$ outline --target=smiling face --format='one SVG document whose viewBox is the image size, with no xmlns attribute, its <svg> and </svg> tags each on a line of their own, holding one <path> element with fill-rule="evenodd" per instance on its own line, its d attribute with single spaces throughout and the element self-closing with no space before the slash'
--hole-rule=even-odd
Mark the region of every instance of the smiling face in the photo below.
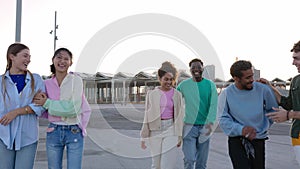
<svg viewBox="0 0 300 169">
<path fill-rule="evenodd" d="M 234 77 L 236 87 L 242 90 L 251 90 L 253 87 L 254 77 L 253 79 L 254 73 L 253 69 L 247 69 L 249 70 L 241 71 L 242 75 L 239 79 L 239 77 Z"/>
<path fill-rule="evenodd" d="M 56 55 L 55 56 L 52 61 L 53 61 L 53 62 L 55 69 L 56 73 L 67 73 L 68 69 L 72 64 L 72 60 L 71 57 L 68 52 L 61 50 L 63 51 L 61 51 Z"/>
<path fill-rule="evenodd" d="M 202 64 L 201 63 L 201 62 L 196 61 L 198 62 L 192 62 L 190 67 L 190 71 L 193 77 L 193 80 L 197 82 L 198 82 L 202 80 L 202 74 L 204 69 Z"/>
<path fill-rule="evenodd" d="M 172 73 L 168 72 L 167 72 L 160 78 L 159 78 L 161 86 L 161 90 L 166 91 L 168 91 L 172 89 L 173 87 L 174 81 L 175 83 L 174 76 Z"/>
<path fill-rule="evenodd" d="M 31 60 L 30 59 L 31 57 L 29 49 L 23 49 L 15 55 L 13 54 L 9 54 L 9 59 L 11 60 L 11 64 L 10 73 L 13 74 L 23 74 L 27 71 L 27 67 L 29 64 Z"/>
</svg>

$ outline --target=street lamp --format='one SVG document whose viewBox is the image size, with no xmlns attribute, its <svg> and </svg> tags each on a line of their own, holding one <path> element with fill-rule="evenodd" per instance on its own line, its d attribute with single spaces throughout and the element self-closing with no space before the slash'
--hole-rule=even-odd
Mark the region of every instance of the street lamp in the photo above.
<svg viewBox="0 0 300 169">
<path fill-rule="evenodd" d="M 17 0 L 16 11 L 16 29 L 15 40 L 16 42 L 20 42 L 21 40 L 21 24 L 22 8 L 22 0 Z"/>
<path fill-rule="evenodd" d="M 57 11 L 55 11 L 55 17 L 54 30 L 52 30 L 48 33 L 52 34 L 53 32 L 54 38 L 54 53 L 56 49 L 56 42 L 58 39 L 56 35 L 56 31 L 58 28 L 58 26 L 56 22 L 57 16 Z"/>
</svg>

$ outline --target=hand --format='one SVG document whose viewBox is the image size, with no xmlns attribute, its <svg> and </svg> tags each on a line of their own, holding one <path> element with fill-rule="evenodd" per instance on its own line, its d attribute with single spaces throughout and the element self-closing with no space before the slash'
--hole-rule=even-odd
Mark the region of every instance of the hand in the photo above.
<svg viewBox="0 0 300 169">
<path fill-rule="evenodd" d="M 142 149 L 146 149 L 147 147 L 145 143 L 145 141 L 141 141 L 141 147 Z"/>
<path fill-rule="evenodd" d="M 249 126 L 245 126 L 242 130 L 242 135 L 246 138 L 250 140 L 252 140 L 256 138 L 256 132 L 255 128 Z"/>
<path fill-rule="evenodd" d="M 40 90 L 38 90 L 35 94 L 33 98 L 33 100 L 36 98 L 40 98 L 42 93 L 44 93 Z"/>
<path fill-rule="evenodd" d="M 34 103 L 39 106 L 45 105 L 43 104 L 45 103 L 47 99 L 47 95 L 45 93 L 39 92 L 35 94 L 33 99 L 33 103 Z"/>
<path fill-rule="evenodd" d="M 11 121 L 15 119 L 18 114 L 18 109 L 16 109 L 14 110 L 9 112 L 3 116 L 2 117 L 0 120 L 0 124 L 5 126 L 9 124 L 10 122 L 11 124 Z"/>
<path fill-rule="evenodd" d="M 271 84 L 267 79 L 261 78 L 255 81 L 268 85 L 272 85 Z"/>
<path fill-rule="evenodd" d="M 213 123 L 209 123 L 205 125 L 205 128 L 208 130 L 206 134 L 205 135 L 207 136 L 211 134 L 212 133 Z"/>
<path fill-rule="evenodd" d="M 275 107 L 271 108 L 276 111 L 275 112 L 269 113 L 268 113 L 265 115 L 274 121 L 274 122 L 278 123 L 282 122 L 287 121 L 287 110 L 278 108 L 273 108 Z"/>
<path fill-rule="evenodd" d="M 177 147 L 180 147 L 182 143 L 182 136 L 178 136 L 178 140 Z"/>
</svg>

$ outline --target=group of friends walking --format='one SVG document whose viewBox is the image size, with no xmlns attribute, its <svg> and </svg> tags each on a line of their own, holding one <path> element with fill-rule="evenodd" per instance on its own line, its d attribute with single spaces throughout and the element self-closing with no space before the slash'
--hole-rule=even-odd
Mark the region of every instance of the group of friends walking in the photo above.
<svg viewBox="0 0 300 169">
<path fill-rule="evenodd" d="M 174 169 L 176 164 L 176 148 L 182 145 L 182 149 L 184 157 L 184 169 L 206 169 L 209 150 L 210 135 L 218 125 L 228 137 L 228 152 L 234 169 L 265 169 L 265 141 L 268 140 L 268 130 L 274 122 L 279 123 L 293 119 L 291 135 L 296 159 L 300 165 L 300 76 L 295 76 L 291 83 L 289 94 L 287 97 L 281 96 L 279 91 L 267 80 L 263 78 L 255 81 L 253 67 L 250 61 L 240 60 L 233 63 L 230 69 L 230 73 L 234 82 L 221 91 L 218 97 L 216 86 L 212 81 L 202 77 L 204 66 L 202 60 L 196 58 L 190 61 L 189 66 L 192 77 L 176 84 L 177 72 L 173 64 L 167 61 L 163 63 L 158 72 L 158 77 L 161 85 L 152 90 L 148 91 L 146 97 L 144 121 L 141 131 L 141 148 L 146 149 L 146 143 L 148 140 L 152 158 L 152 169 Z M 300 40 L 291 48 L 293 63 L 300 74 Z"/>
<path fill-rule="evenodd" d="M 300 162 L 300 75 L 293 77 L 288 97 L 281 96 L 279 91 L 267 80 L 262 78 L 256 81 L 254 79 L 253 67 L 250 61 L 240 60 L 232 64 L 230 71 L 234 83 L 222 90 L 219 97 L 215 84 L 202 76 L 204 69 L 204 63 L 196 57 L 189 62 L 189 66 L 192 77 L 177 84 L 177 70 L 171 62 L 167 61 L 162 64 L 158 71 L 159 86 L 147 92 L 145 103 L 145 113 L 141 133 L 141 148 L 146 150 L 149 146 L 152 158 L 152 169 L 176 169 L 176 162 L 177 148 L 182 146 L 184 157 L 184 169 L 206 169 L 207 165 L 211 135 L 218 125 L 228 137 L 228 152 L 234 169 L 265 169 L 265 142 L 268 138 L 268 130 L 274 122 L 278 123 L 293 119 L 293 124 L 291 130 L 292 143 L 297 161 Z M 38 74 L 31 73 L 27 68 L 31 58 L 29 47 L 21 43 L 14 43 L 9 46 L 7 52 L 7 64 L 5 72 L 0 77 L 1 90 L 0 97 L 0 169 L 33 169 L 38 140 L 38 118 L 46 118 L 49 122 L 46 132 L 46 147 L 49 169 L 61 169 L 64 150 L 66 148 L 68 169 L 82 169 L 82 157 L 87 125 L 91 114 L 91 109 L 84 95 L 82 79 L 77 74 L 67 71 L 72 64 L 72 52 L 65 48 L 60 48 L 54 53 L 50 67 L 52 74 L 50 78 L 44 81 Z M 300 73 L 300 40 L 292 48 L 293 65 L 295 65 Z"/>
</svg>

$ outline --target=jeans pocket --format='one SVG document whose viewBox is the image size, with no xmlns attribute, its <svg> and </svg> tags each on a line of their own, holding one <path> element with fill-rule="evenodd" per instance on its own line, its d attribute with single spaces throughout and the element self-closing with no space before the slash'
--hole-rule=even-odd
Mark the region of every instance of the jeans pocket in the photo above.
<svg viewBox="0 0 300 169">
<path fill-rule="evenodd" d="M 68 139 L 70 143 L 79 143 L 81 144 L 83 139 L 82 130 L 76 125 L 77 126 L 72 126 L 70 129 L 70 131 L 68 135 Z"/>
<path fill-rule="evenodd" d="M 49 133 L 55 132 L 54 131 L 56 127 L 56 125 L 51 123 L 50 123 L 46 129 L 46 133 L 48 134 Z"/>
<path fill-rule="evenodd" d="M 81 132 L 82 131 L 78 128 L 72 128 L 71 131 L 73 134 L 76 134 Z"/>
<path fill-rule="evenodd" d="M 48 127 L 46 130 L 47 133 L 49 133 L 53 132 L 55 128 L 53 127 Z"/>
</svg>

